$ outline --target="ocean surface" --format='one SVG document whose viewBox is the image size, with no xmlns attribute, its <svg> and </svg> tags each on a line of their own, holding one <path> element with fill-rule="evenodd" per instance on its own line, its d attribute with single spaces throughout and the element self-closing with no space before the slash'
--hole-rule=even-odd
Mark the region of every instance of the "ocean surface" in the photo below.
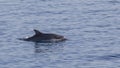
<svg viewBox="0 0 120 68">
<path fill-rule="evenodd" d="M 120 0 L 0 0 L 0 68 L 120 68 Z M 64 42 L 54 43 L 38 43 L 22 41 L 17 39 L 17 38 L 21 38 L 34 35 L 34 33 L 33 29 L 37 29 L 45 33 L 52 33 L 59 34 L 65 36 L 68 40 Z"/>
</svg>

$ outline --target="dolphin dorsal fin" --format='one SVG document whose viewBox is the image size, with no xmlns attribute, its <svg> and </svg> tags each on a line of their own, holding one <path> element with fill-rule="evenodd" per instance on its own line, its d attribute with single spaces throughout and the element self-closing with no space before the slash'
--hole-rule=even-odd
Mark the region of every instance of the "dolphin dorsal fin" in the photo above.
<svg viewBox="0 0 120 68">
<path fill-rule="evenodd" d="M 39 30 L 34 29 L 35 35 L 43 34 L 39 31 Z"/>
</svg>

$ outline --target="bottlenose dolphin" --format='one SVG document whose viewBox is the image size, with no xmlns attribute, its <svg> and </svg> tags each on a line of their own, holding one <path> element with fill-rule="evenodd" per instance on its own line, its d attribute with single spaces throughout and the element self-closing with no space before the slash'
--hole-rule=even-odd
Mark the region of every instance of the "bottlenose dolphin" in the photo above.
<svg viewBox="0 0 120 68">
<path fill-rule="evenodd" d="M 68 39 L 64 38 L 65 37 L 60 35 L 49 33 L 43 33 L 38 30 L 34 29 L 35 35 L 34 35 L 30 37 L 24 38 L 20 38 L 19 40 L 29 41 L 38 42 L 58 42 L 67 40 Z"/>
</svg>

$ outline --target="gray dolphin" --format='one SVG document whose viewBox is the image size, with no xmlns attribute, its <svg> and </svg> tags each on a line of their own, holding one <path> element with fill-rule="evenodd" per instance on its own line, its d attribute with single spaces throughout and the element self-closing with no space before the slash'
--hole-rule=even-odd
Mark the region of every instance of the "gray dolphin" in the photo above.
<svg viewBox="0 0 120 68">
<path fill-rule="evenodd" d="M 43 33 L 35 29 L 34 28 L 35 35 L 32 36 L 27 38 L 20 38 L 19 40 L 29 41 L 38 42 L 58 42 L 67 40 L 68 39 L 64 38 L 65 37 L 60 35 L 49 33 Z"/>
</svg>

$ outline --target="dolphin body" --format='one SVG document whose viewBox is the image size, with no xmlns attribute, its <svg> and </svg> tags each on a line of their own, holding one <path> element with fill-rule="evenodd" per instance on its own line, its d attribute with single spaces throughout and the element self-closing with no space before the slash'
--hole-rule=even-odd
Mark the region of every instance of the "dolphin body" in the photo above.
<svg viewBox="0 0 120 68">
<path fill-rule="evenodd" d="M 20 38 L 19 40 L 29 41 L 38 42 L 45 42 L 43 43 L 50 42 L 58 42 L 67 40 L 68 39 L 64 38 L 65 37 L 60 35 L 49 33 L 43 33 L 35 29 L 34 28 L 35 35 L 32 36 L 27 38 Z"/>
</svg>

